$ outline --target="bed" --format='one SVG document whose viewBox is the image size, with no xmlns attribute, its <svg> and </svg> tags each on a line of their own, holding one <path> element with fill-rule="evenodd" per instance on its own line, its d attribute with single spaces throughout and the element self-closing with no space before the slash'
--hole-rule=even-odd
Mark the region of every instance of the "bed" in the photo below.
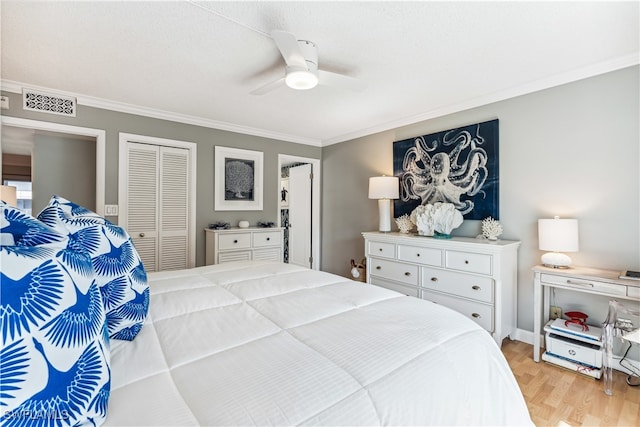
<svg viewBox="0 0 640 427">
<path fill-rule="evenodd" d="M 272 262 L 237 262 L 191 269 L 147 274 L 127 231 L 89 210 L 56 195 L 36 218 L 0 201 L 0 427 L 27 426 L 105 425 L 109 426 L 228 425 L 532 425 L 527 408 L 510 368 L 490 335 L 469 319 L 443 306 L 323 272 Z"/>
<path fill-rule="evenodd" d="M 532 425 L 523 396 L 502 353 L 486 331 L 467 318 L 447 308 L 372 285 L 368 285 L 331 274 L 280 263 L 254 261 L 228 263 L 186 270 L 149 273 L 150 304 L 146 322 L 133 341 L 111 340 L 111 392 L 105 426 L 144 425 L 455 425 Z"/>
</svg>

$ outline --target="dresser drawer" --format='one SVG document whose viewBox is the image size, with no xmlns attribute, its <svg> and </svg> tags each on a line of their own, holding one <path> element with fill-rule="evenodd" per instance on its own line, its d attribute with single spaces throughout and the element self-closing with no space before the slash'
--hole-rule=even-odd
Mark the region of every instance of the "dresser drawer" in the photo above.
<svg viewBox="0 0 640 427">
<path fill-rule="evenodd" d="M 371 284 L 389 289 L 409 296 L 418 297 L 418 288 L 390 281 L 380 278 L 372 277 Z"/>
<path fill-rule="evenodd" d="M 474 321 L 484 329 L 492 333 L 494 329 L 493 320 L 493 306 L 471 301 L 459 299 L 451 296 L 423 290 L 422 293 L 422 299 L 432 301 L 457 311 Z"/>
<path fill-rule="evenodd" d="M 253 260 L 272 261 L 281 261 L 281 251 L 280 246 L 276 248 L 270 248 L 255 250 L 253 252 Z"/>
<path fill-rule="evenodd" d="M 253 233 L 253 246 L 255 247 L 276 246 L 281 244 L 281 239 L 282 233 L 278 232 L 262 232 L 258 233 Z"/>
<path fill-rule="evenodd" d="M 442 266 L 442 251 L 438 249 L 404 245 L 398 245 L 397 250 L 397 259 L 403 261 L 418 263 L 423 265 Z"/>
<path fill-rule="evenodd" d="M 236 261 L 246 261 L 251 260 L 252 252 L 249 250 L 244 250 L 240 251 L 219 252 L 218 257 L 217 263 L 222 263 Z"/>
<path fill-rule="evenodd" d="M 627 296 L 631 298 L 640 299 L 640 287 L 627 286 Z"/>
<path fill-rule="evenodd" d="M 463 271 L 481 274 L 490 275 L 492 274 L 492 256 L 487 254 L 482 254 L 453 251 L 446 251 L 445 258 L 445 264 L 447 268 Z"/>
<path fill-rule="evenodd" d="M 370 241 L 368 247 L 368 251 L 367 255 L 372 256 L 388 258 L 393 259 L 395 258 L 395 244 L 393 243 Z"/>
<path fill-rule="evenodd" d="M 251 247 L 251 233 L 235 233 L 233 234 L 225 234 L 219 236 L 219 250 L 227 250 L 247 248 Z"/>
<path fill-rule="evenodd" d="M 609 295 L 627 296 L 627 287 L 623 285 L 618 285 L 610 283 L 587 279 L 575 278 L 570 278 L 563 276 L 551 274 L 541 274 L 540 278 L 541 282 L 557 285 L 567 288 L 572 288 L 587 292 L 598 293 L 603 293 Z"/>
<path fill-rule="evenodd" d="M 381 259 L 371 258 L 370 265 L 367 267 L 370 268 L 370 275 L 384 278 L 411 285 L 417 287 L 418 285 L 418 278 L 419 266 L 407 264 Z"/>
<path fill-rule="evenodd" d="M 438 269 L 423 268 L 421 287 L 454 295 L 489 303 L 493 303 L 494 288 L 493 290 L 494 283 L 492 278 L 484 277 Z"/>
</svg>

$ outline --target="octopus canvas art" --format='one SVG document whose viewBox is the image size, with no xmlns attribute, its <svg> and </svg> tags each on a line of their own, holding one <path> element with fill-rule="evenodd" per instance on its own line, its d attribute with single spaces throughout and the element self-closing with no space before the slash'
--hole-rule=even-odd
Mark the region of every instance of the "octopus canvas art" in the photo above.
<svg viewBox="0 0 640 427">
<path fill-rule="evenodd" d="M 394 201 L 394 214 L 396 218 L 411 212 L 418 206 L 436 202 L 451 203 L 462 213 L 465 219 L 499 218 L 498 199 L 499 170 L 498 165 L 498 119 L 494 120 L 395 142 L 393 147 L 394 173 L 400 180 L 400 198 Z"/>
</svg>

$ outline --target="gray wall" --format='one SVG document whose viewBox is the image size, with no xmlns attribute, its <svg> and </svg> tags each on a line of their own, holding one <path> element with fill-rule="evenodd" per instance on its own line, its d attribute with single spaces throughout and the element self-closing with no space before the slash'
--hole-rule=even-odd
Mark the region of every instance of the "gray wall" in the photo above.
<svg viewBox="0 0 640 427">
<path fill-rule="evenodd" d="M 246 219 L 252 224 L 262 221 L 277 222 L 279 193 L 278 154 L 321 159 L 321 148 L 214 129 L 90 107 L 78 106 L 76 118 L 21 110 L 21 94 L 1 92 L 10 97 L 11 110 L 2 110 L 3 115 L 97 129 L 106 130 L 106 177 L 105 204 L 118 204 L 118 166 L 119 132 L 186 141 L 197 143 L 196 236 L 196 265 L 204 265 L 204 232 L 200 232 L 211 222 L 226 221 L 235 224 L 241 219 Z M 264 152 L 264 190 L 263 211 L 228 211 L 214 212 L 214 149 L 216 145 L 260 151 Z M 40 212 L 34 208 L 34 215 Z"/>
<path fill-rule="evenodd" d="M 574 264 L 611 269 L 640 269 L 640 199 L 639 66 L 615 72 L 408 126 L 323 148 L 323 270 L 348 275 L 350 258 L 360 259 L 365 254 L 361 231 L 378 229 L 377 201 L 367 199 L 368 177 L 383 174 L 392 175 L 392 145 L 394 141 L 498 118 L 500 122 L 500 221 L 505 229 L 502 238 L 520 240 L 518 284 L 518 328 L 533 330 L 533 275 L 530 268 L 539 263 L 540 252 L 537 247 L 537 219 L 558 216 L 579 218 L 580 252 L 571 254 Z M 593 316 L 595 324 L 605 319 L 602 304 L 594 304 L 577 296 L 558 293 L 554 296 L 558 305 L 583 309 Z M 453 235 L 474 236 L 480 233 L 480 221 L 466 221 Z"/>
<path fill-rule="evenodd" d="M 96 167 L 95 163 L 96 153 L 96 146 L 94 141 L 69 137 L 45 134 L 37 134 L 34 140 L 32 162 L 33 171 L 32 176 L 32 212 L 37 215 L 48 203 L 52 195 L 56 194 L 92 210 L 95 210 L 96 193 Z"/>
<path fill-rule="evenodd" d="M 197 228 L 202 229 L 210 222 L 221 220 L 233 222 L 239 219 L 276 221 L 278 186 L 277 153 L 323 159 L 322 220 L 322 269 L 348 276 L 350 258 L 361 259 L 365 253 L 361 232 L 377 229 L 377 201 L 367 199 L 368 177 L 383 174 L 392 174 L 392 145 L 393 141 L 497 118 L 500 119 L 500 220 L 504 227 L 503 238 L 520 240 L 518 286 L 518 327 L 532 331 L 532 266 L 538 263 L 541 253 L 537 248 L 537 219 L 554 215 L 579 218 L 580 222 L 581 251 L 572 255 L 575 264 L 617 269 L 640 269 L 640 148 L 638 92 L 639 66 L 600 76 L 323 148 L 307 146 L 105 110 L 80 106 L 76 119 L 22 111 L 20 94 L 2 93 L 10 97 L 11 110 L 1 112 L 6 115 L 106 130 L 107 155 L 105 203 L 117 204 L 118 131 L 198 143 L 197 206 Z M 215 145 L 264 151 L 265 198 L 263 212 L 213 212 L 213 154 Z M 558 305 L 591 308 L 591 301 L 582 301 L 573 295 L 556 295 Z M 480 233 L 479 221 L 466 221 L 454 234 L 472 236 Z M 197 266 L 204 263 L 204 233 L 197 233 Z"/>
</svg>

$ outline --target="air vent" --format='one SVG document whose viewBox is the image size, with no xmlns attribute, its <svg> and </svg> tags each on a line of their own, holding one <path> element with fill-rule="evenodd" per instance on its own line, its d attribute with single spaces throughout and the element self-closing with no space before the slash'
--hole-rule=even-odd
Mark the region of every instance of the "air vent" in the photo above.
<svg viewBox="0 0 640 427">
<path fill-rule="evenodd" d="M 38 92 L 27 89 L 23 89 L 23 109 L 25 110 L 75 117 L 76 115 L 76 98 Z"/>
</svg>

